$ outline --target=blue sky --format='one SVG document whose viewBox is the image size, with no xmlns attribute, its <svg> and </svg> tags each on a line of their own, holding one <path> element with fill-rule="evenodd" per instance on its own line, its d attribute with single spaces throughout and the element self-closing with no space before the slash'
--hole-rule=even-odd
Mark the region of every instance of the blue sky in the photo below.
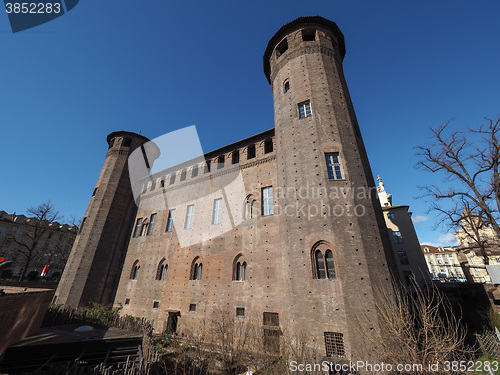
<svg viewBox="0 0 500 375">
<path fill-rule="evenodd" d="M 500 51 L 500 2 L 496 0 L 467 1 L 335 0 L 310 2 L 298 1 L 226 1 L 111 0 L 105 1 L 82 0 L 69 14 L 30 30 L 12 35 L 6 13 L 0 16 L 1 85 L 0 102 L 2 153 L 0 194 L 2 211 L 23 213 L 29 207 L 51 199 L 65 216 L 83 216 L 105 158 L 107 133 L 118 130 L 140 132 L 151 139 L 180 128 L 196 124 L 204 151 L 208 151 L 274 127 L 271 89 L 263 73 L 262 56 L 269 39 L 284 24 L 300 16 L 320 15 L 336 22 L 345 35 L 347 52 L 344 62 L 345 74 L 374 174 L 382 176 L 395 205 L 409 205 L 414 215 L 430 218 L 415 224 L 421 242 L 446 243 L 445 229 L 433 230 L 433 215 L 426 213 L 428 204 L 421 198 L 418 187 L 439 178 L 414 168 L 418 158 L 415 147 L 429 142 L 428 126 L 437 126 L 454 117 L 453 127 L 461 128 L 481 123 L 484 116 L 496 117 L 499 113 Z"/>
</svg>

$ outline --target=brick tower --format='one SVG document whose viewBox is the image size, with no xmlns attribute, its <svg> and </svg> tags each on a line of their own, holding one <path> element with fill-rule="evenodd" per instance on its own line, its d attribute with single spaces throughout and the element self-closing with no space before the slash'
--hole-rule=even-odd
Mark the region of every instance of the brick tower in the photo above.
<svg viewBox="0 0 500 375">
<path fill-rule="evenodd" d="M 287 290 L 283 295 L 284 320 L 317 338 L 317 345 L 325 348 L 327 356 L 364 359 L 366 354 L 360 348 L 368 346 L 367 335 L 375 342 L 379 340 L 382 330 L 376 308 L 380 288 L 391 288 L 391 273 L 395 264 L 377 195 L 374 181 L 343 73 L 342 62 L 345 52 L 344 36 L 335 23 L 321 17 L 301 17 L 285 25 L 271 38 L 264 55 L 264 71 L 273 89 L 277 160 L 277 172 L 276 195 L 279 206 L 279 232 L 282 255 L 282 272 Z"/>
<path fill-rule="evenodd" d="M 128 157 L 137 148 L 149 141 L 146 137 L 126 131 L 117 131 L 108 135 L 107 140 L 109 146 L 104 164 L 81 225 L 56 293 L 54 301 L 58 304 L 67 304 L 74 307 L 91 302 L 96 302 L 107 305 L 112 305 L 121 271 L 121 265 L 126 252 L 127 245 L 136 209 L 129 176 L 128 165 Z M 159 149 L 156 156 L 159 156 Z"/>
</svg>

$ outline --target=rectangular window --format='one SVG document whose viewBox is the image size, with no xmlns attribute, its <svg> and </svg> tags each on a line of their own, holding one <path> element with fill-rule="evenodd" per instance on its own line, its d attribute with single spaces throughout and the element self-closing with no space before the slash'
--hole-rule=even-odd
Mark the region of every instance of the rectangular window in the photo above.
<svg viewBox="0 0 500 375">
<path fill-rule="evenodd" d="M 188 205 L 187 208 L 185 222 L 184 229 L 191 229 L 192 227 L 193 217 L 194 209 L 194 205 Z"/>
<path fill-rule="evenodd" d="M 196 312 L 196 304 L 190 304 L 189 309 L 190 312 Z"/>
<path fill-rule="evenodd" d="M 328 357 L 341 358 L 345 357 L 345 348 L 344 337 L 342 333 L 330 332 L 324 332 L 325 341 L 326 355 Z"/>
<path fill-rule="evenodd" d="M 173 230 L 174 221 L 175 213 L 176 210 L 174 209 L 170 209 L 169 212 L 168 216 L 166 232 L 172 232 Z"/>
<path fill-rule="evenodd" d="M 392 213 L 388 213 L 388 218 L 391 219 L 395 219 L 395 214 L 391 212 Z"/>
<path fill-rule="evenodd" d="M 158 309 L 159 307 L 159 301 L 153 301 L 153 307 L 154 309 Z"/>
<path fill-rule="evenodd" d="M 194 165 L 196 166 L 193 166 L 192 171 L 192 177 L 197 177 L 198 175 L 198 165 Z"/>
<path fill-rule="evenodd" d="M 175 183 L 176 175 L 176 173 L 173 173 L 170 178 L 170 180 L 169 184 L 171 185 Z"/>
<path fill-rule="evenodd" d="M 186 169 L 183 169 L 181 172 L 180 181 L 184 181 L 186 178 L 187 173 Z"/>
<path fill-rule="evenodd" d="M 256 148 L 254 144 L 250 145 L 249 144 L 247 151 L 247 159 L 251 159 L 256 157 Z"/>
<path fill-rule="evenodd" d="M 408 256 L 406 251 L 397 251 L 401 266 L 402 265 L 408 265 L 409 263 Z"/>
<path fill-rule="evenodd" d="M 340 162 L 339 157 L 339 153 L 327 153 L 326 152 L 325 157 L 329 180 L 339 180 L 343 179 L 342 171 Z"/>
<path fill-rule="evenodd" d="M 152 214 L 150 218 L 150 221 L 147 232 L 147 235 L 152 235 L 154 230 L 155 222 L 157 214 L 155 213 L 156 214 Z"/>
<path fill-rule="evenodd" d="M 399 231 L 395 231 L 394 233 L 393 231 L 393 237 L 394 243 L 403 243 L 403 241 L 401 233 Z"/>
<path fill-rule="evenodd" d="M 240 158 L 239 151 L 240 150 L 235 150 L 234 152 L 233 150 L 232 157 L 232 164 L 236 164 L 239 163 Z"/>
<path fill-rule="evenodd" d="M 272 185 L 271 187 L 267 187 L 262 189 L 262 215 L 265 216 L 272 215 L 274 214 L 273 207 L 273 190 Z"/>
<path fill-rule="evenodd" d="M 211 161 L 207 160 L 205 164 L 204 174 L 205 173 L 209 173 L 211 170 Z"/>
<path fill-rule="evenodd" d="M 263 315 L 263 325 L 268 326 L 279 326 L 279 315 L 278 313 L 268 312 L 264 312 Z"/>
<path fill-rule="evenodd" d="M 133 237 L 138 237 L 140 234 L 142 223 L 143 218 L 138 218 L 136 222 L 135 228 L 134 232 Z"/>
<path fill-rule="evenodd" d="M 311 106 L 310 101 L 308 101 L 298 104 L 299 116 L 299 118 L 305 118 L 311 116 L 312 116 Z"/>
<path fill-rule="evenodd" d="M 129 305 L 130 304 L 130 300 L 131 299 L 127 298 L 125 300 L 125 305 Z"/>
<path fill-rule="evenodd" d="M 221 216 L 222 202 L 222 198 L 220 198 L 214 200 L 213 211 L 213 215 L 212 224 L 216 225 L 221 223 Z"/>
</svg>

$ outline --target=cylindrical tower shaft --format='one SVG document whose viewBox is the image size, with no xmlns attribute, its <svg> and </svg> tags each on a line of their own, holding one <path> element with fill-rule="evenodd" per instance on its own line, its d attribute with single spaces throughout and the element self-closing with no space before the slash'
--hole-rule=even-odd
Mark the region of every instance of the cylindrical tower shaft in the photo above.
<svg viewBox="0 0 500 375">
<path fill-rule="evenodd" d="M 90 201 L 55 295 L 55 302 L 59 304 L 65 304 L 75 307 L 92 302 L 96 302 L 107 305 L 112 305 L 121 271 L 121 266 L 126 250 L 136 208 L 129 177 L 128 162 L 129 155 L 137 148 L 149 141 L 146 137 L 125 131 L 118 131 L 110 134 L 107 138 L 109 146 L 105 162 Z"/>
<path fill-rule="evenodd" d="M 327 355 L 362 357 L 359 348 L 366 347 L 366 340 L 379 341 L 381 330 L 377 308 L 380 289 L 391 288 L 391 272 L 394 261 L 377 196 L 375 185 L 343 73 L 342 62 L 345 52 L 344 37 L 336 24 L 321 17 L 302 17 L 284 26 L 271 39 L 264 55 L 264 70 L 273 90 L 276 136 L 278 182 L 276 191 L 279 207 L 279 230 L 283 255 L 283 274 L 290 288 L 284 303 L 290 306 L 288 320 L 292 324 L 300 322 L 301 327 L 317 338 L 324 336 L 324 341 L 317 343 L 325 346 Z M 336 347 L 328 344 L 332 341 L 345 343 L 345 353 L 331 353 Z"/>
</svg>

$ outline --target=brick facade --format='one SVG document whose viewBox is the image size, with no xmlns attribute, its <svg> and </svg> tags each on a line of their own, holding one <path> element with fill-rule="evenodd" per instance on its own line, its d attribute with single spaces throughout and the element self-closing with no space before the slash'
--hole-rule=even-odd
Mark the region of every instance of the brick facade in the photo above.
<svg viewBox="0 0 500 375">
<path fill-rule="evenodd" d="M 304 17 L 283 26 L 269 43 L 264 56 L 264 70 L 273 90 L 275 117 L 275 128 L 204 155 L 211 164 L 211 171 L 206 173 L 205 161 L 188 161 L 154 175 L 144 181 L 144 188 L 137 211 L 121 206 L 134 202 L 129 193 L 125 201 L 123 174 L 124 160 L 112 160 L 109 153 L 98 184 L 109 196 L 95 196 L 88 207 L 86 224 L 74 247 L 71 262 L 57 292 L 58 302 L 76 304 L 91 301 L 105 301 L 94 289 L 116 291 L 113 305 L 123 305 L 123 313 L 151 319 L 156 330 L 173 329 L 178 333 L 197 331 L 216 310 L 227 309 L 238 319 L 257 322 L 267 336 L 276 336 L 306 333 L 321 354 L 348 358 L 361 356 L 360 348 L 368 335 L 372 340 L 380 340 L 382 333 L 376 307 L 379 288 L 391 288 L 391 273 L 395 263 L 371 171 L 342 70 L 342 60 L 345 50 L 343 35 L 334 23 L 319 17 Z M 97 266 L 92 260 L 100 255 L 101 263 L 111 264 L 118 249 L 123 249 L 122 265 L 118 268 Z M 117 287 L 103 276 L 121 270 Z M 169 209 L 175 211 L 173 231 L 168 231 Z M 220 224 L 216 218 L 216 202 L 221 199 Z M 157 207 L 158 197 L 164 196 L 167 207 Z M 115 223 L 105 231 L 107 221 Z M 194 205 L 190 216 L 189 205 Z"/>
</svg>

